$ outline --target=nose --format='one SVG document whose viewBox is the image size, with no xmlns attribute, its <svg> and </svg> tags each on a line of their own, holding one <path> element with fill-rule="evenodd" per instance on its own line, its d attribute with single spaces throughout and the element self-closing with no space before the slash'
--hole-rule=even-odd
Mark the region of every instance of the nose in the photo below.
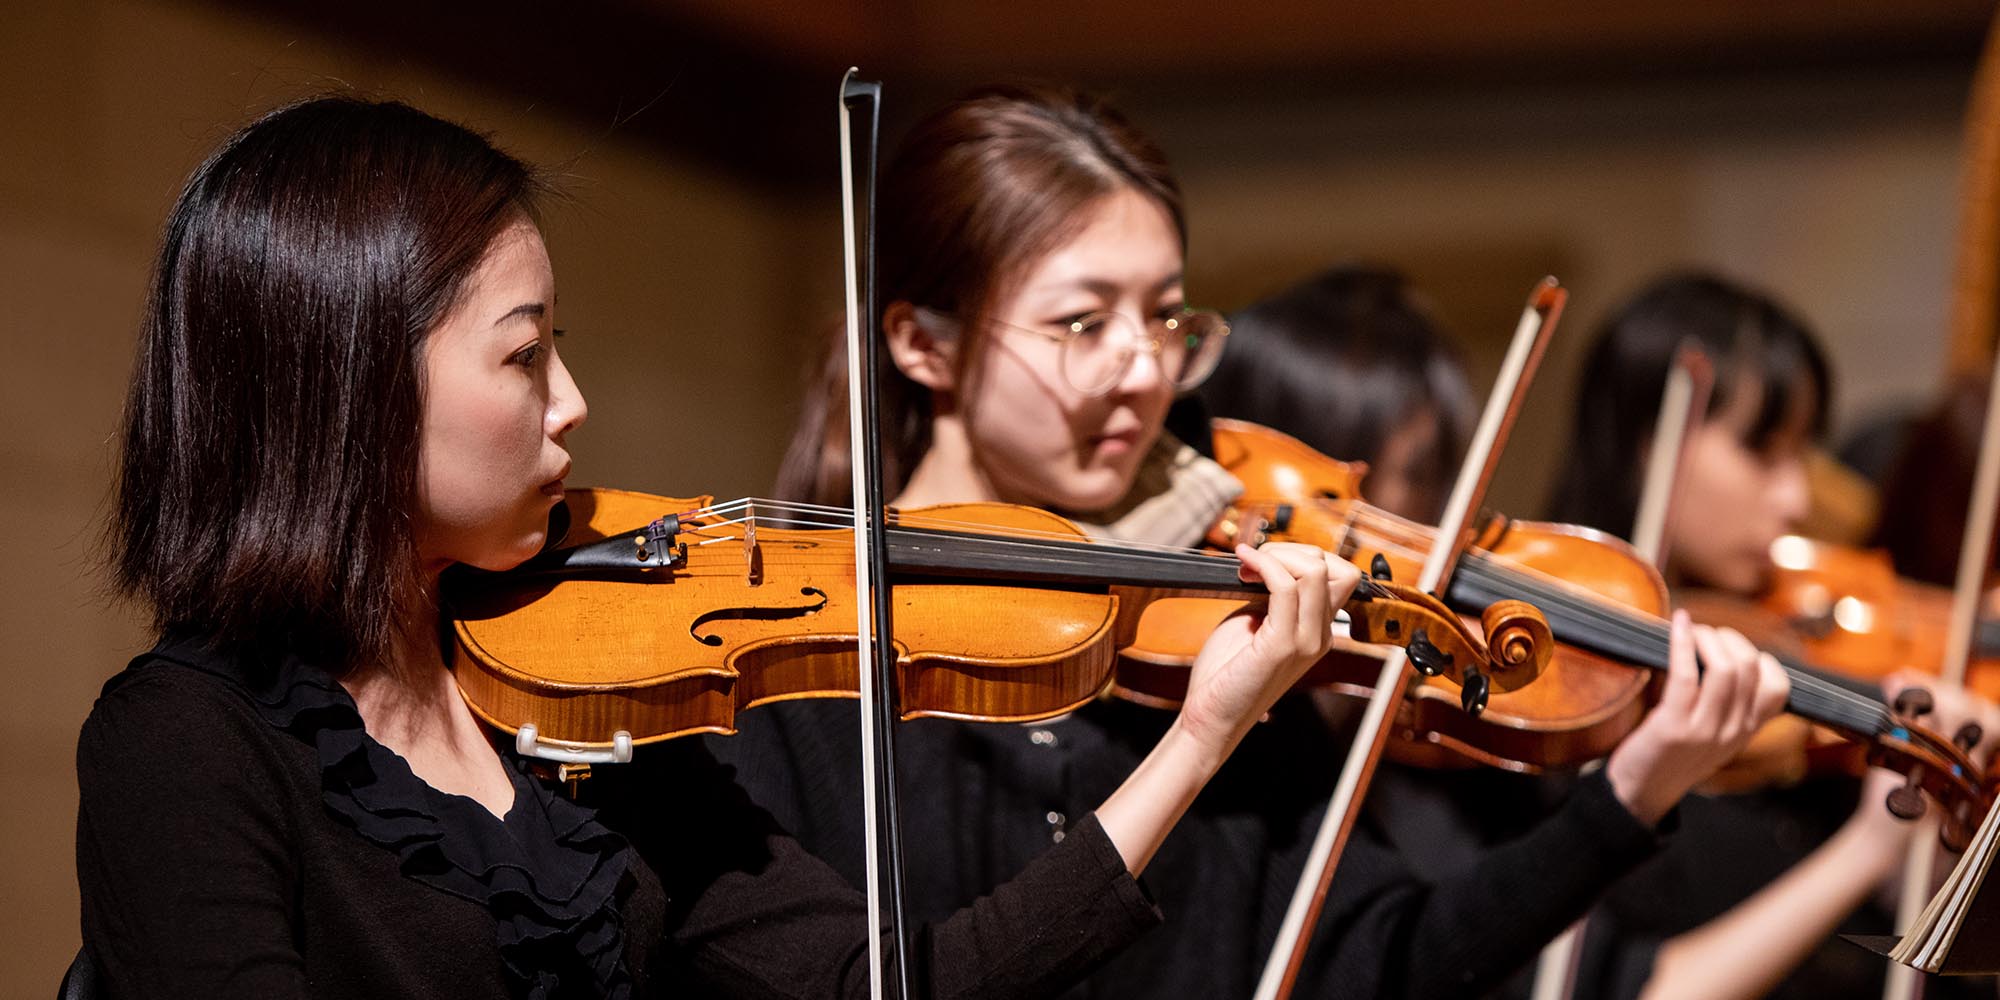
<svg viewBox="0 0 2000 1000">
<path fill-rule="evenodd" d="M 584 422 L 588 414 L 588 406 L 577 385 L 557 351 L 552 348 L 549 376 L 549 399 L 545 414 L 545 428 L 550 438 L 560 443 L 566 435 Z"/>
<path fill-rule="evenodd" d="M 1168 378 L 1163 367 L 1161 344 L 1142 321 L 1135 326 L 1140 333 L 1127 343 L 1126 350 L 1130 351 L 1126 367 L 1115 388 L 1116 394 L 1141 395 L 1157 392 L 1168 384 Z"/>
</svg>

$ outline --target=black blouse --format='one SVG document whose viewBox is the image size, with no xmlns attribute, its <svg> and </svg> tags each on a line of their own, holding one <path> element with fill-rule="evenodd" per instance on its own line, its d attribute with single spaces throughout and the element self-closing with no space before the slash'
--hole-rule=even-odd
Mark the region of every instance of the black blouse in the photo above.
<svg viewBox="0 0 2000 1000">
<path fill-rule="evenodd" d="M 191 643 L 164 643 L 107 683 L 79 739 L 78 867 L 84 937 L 111 997 L 643 997 L 675 995 L 856 996 L 867 989 L 865 901 L 783 832 L 694 740 L 670 741 L 587 781 L 581 806 L 529 778 L 525 761 L 503 750 L 517 798 L 503 821 L 472 800 L 431 789 L 395 754 L 366 735 L 351 699 L 327 674 L 294 656 L 265 662 L 216 656 Z M 1066 838 L 989 896 L 919 932 L 914 975 L 941 997 L 1018 996 L 1059 992 L 1160 918 L 1094 819 L 1083 819 Z"/>
<path fill-rule="evenodd" d="M 1622 875 L 1658 851 L 1662 838 L 1630 816 L 1601 775 L 1581 780 L 1563 805 L 1521 838 L 1473 857 L 1451 878 L 1427 880 L 1399 855 L 1368 812 L 1345 850 L 1297 997 L 1472 997 L 1497 986 Z M 1347 747 L 1304 699 L 1286 699 L 1248 736 L 1163 844 L 1146 872 L 1169 923 L 1111 960 L 1069 997 L 1243 997 L 1251 994 L 1299 875 Z M 913 908 L 921 918 L 942 915 L 1028 867 L 1038 852 L 1079 836 L 1078 816 L 1116 788 L 1171 723 L 1172 713 L 1104 700 L 1058 721 L 1026 726 L 980 725 L 921 719 L 900 728 L 898 756 Z M 744 786 L 811 850 L 853 880 L 861 878 L 861 812 L 853 805 L 859 770 L 856 710 L 851 703 L 793 702 L 759 708 L 739 717 L 740 735 L 712 739 L 711 750 L 737 767 Z"/>
</svg>

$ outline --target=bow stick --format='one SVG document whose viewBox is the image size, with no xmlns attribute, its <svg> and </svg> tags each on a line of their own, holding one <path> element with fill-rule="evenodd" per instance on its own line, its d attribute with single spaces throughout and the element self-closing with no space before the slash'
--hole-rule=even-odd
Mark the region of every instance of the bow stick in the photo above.
<svg viewBox="0 0 2000 1000">
<path fill-rule="evenodd" d="M 871 998 L 883 998 L 883 941 L 873 922 L 887 916 L 897 997 L 906 1000 L 912 995 L 907 955 L 904 873 L 895 761 L 895 713 L 884 702 L 894 698 L 895 652 L 890 578 L 888 574 L 877 394 L 878 343 L 872 329 L 878 315 L 875 256 L 875 184 L 879 129 L 880 83 L 856 79 L 857 69 L 851 67 L 842 78 L 839 112 L 849 388 L 850 447 L 857 606 L 857 657 L 863 780 L 868 799 L 864 816 Z M 858 108 L 865 120 L 865 164 L 856 168 L 853 116 Z M 857 233 L 857 201 L 865 201 L 865 231 Z"/>
<path fill-rule="evenodd" d="M 1385 660 L 1296 889 L 1254 995 L 1259 1000 L 1289 998 L 1305 958 L 1311 930 L 1323 907 L 1341 853 L 1358 817 L 1358 810 L 1391 732 L 1387 722 L 1409 678 L 1406 650 L 1398 648 Z M 1497 464 L 1500 447 L 1512 426 L 1567 296 L 1553 277 L 1538 282 L 1530 296 L 1448 502 L 1419 581 L 1418 589 L 1442 596 L 1470 535 L 1466 530 L 1472 512 L 1479 507 Z"/>
</svg>

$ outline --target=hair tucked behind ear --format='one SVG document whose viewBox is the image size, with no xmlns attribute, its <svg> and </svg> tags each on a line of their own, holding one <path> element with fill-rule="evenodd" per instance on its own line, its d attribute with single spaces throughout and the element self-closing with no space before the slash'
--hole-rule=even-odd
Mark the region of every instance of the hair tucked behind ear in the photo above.
<svg viewBox="0 0 2000 1000">
<path fill-rule="evenodd" d="M 192 174 L 167 222 L 128 396 L 112 530 L 116 586 L 150 606 L 156 628 L 190 633 L 220 646 L 281 646 L 305 652 L 336 672 L 383 656 L 424 596 L 412 528 L 422 414 L 422 344 L 453 305 L 493 239 L 529 205 L 537 184 L 529 169 L 473 132 L 399 104 L 329 96 L 278 109 L 239 131 Z"/>
<path fill-rule="evenodd" d="M 1026 266 L 1071 238 L 1089 221 L 1088 206 L 1119 190 L 1137 190 L 1165 208 L 1185 244 L 1180 192 L 1160 150 L 1106 103 L 1065 88 L 997 85 L 973 92 L 928 117 L 912 130 L 882 176 L 877 224 L 880 295 L 884 307 L 900 301 L 964 317 L 984 316 L 1007 291 Z M 780 498 L 846 504 L 849 490 L 844 336 L 829 336 L 809 374 L 804 406 L 775 488 Z M 886 487 L 892 496 L 930 445 L 930 392 L 906 377 L 885 359 L 880 377 Z M 873 318 L 871 335 L 882 336 L 880 316 Z"/>
</svg>

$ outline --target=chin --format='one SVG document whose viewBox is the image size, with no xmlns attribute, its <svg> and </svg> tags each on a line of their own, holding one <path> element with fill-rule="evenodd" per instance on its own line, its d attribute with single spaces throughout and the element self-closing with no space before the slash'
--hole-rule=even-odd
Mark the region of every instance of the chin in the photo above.
<svg viewBox="0 0 2000 1000">
<path fill-rule="evenodd" d="M 1080 513 L 1093 513 L 1106 510 L 1125 497 L 1131 486 L 1131 477 L 1107 470 L 1094 474 L 1087 474 L 1063 485 L 1053 498 L 1062 509 Z"/>
<path fill-rule="evenodd" d="M 1747 560 L 1741 564 L 1727 567 L 1718 572 L 1710 582 L 1716 588 L 1733 594 L 1749 596 L 1761 593 L 1767 581 L 1765 567 L 1760 563 L 1753 564 Z"/>
<path fill-rule="evenodd" d="M 515 568 L 541 552 L 547 536 L 546 528 L 538 528 L 531 531 L 525 531 L 506 542 L 497 542 L 475 556 L 460 561 L 477 569 L 495 572 L 501 572 Z"/>
</svg>

